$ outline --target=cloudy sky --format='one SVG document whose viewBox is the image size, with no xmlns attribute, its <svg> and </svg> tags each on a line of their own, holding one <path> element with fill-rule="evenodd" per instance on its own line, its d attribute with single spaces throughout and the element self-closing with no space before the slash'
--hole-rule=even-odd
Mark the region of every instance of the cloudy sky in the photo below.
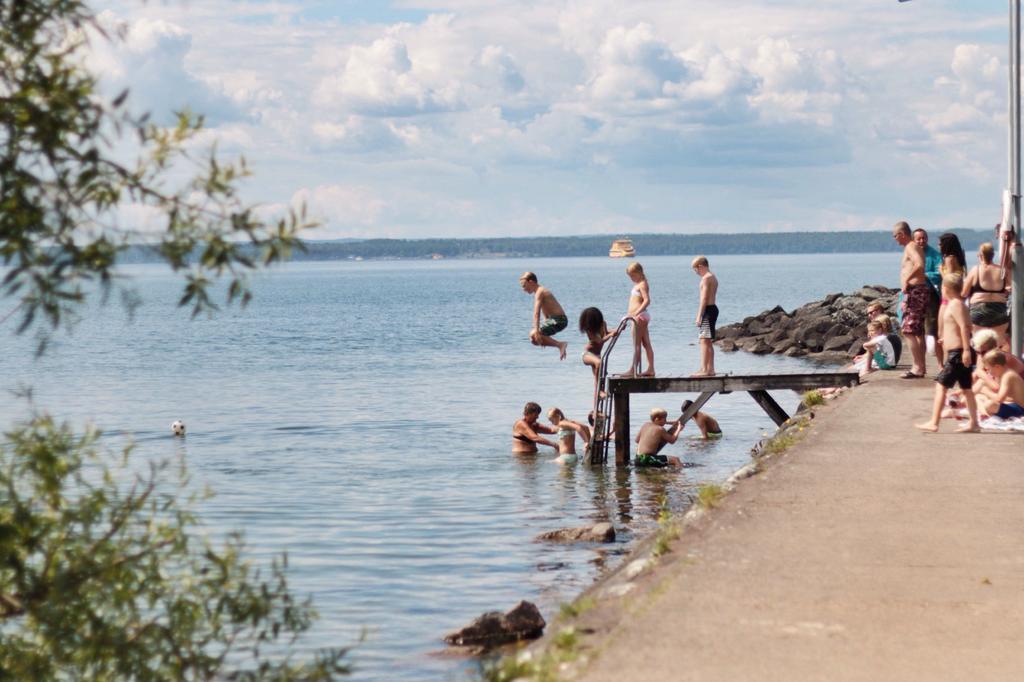
<svg viewBox="0 0 1024 682">
<path fill-rule="evenodd" d="M 98 1 L 103 20 L 128 29 L 122 44 L 96 44 L 93 63 L 111 92 L 130 85 L 134 107 L 160 114 L 186 105 L 203 113 L 222 154 L 244 154 L 256 172 L 246 194 L 269 209 L 304 201 L 323 224 L 313 238 L 364 237 L 511 236 L 645 232 L 706 232 L 885 229 L 900 218 L 933 229 L 992 226 L 997 220 L 1006 173 L 1006 3 L 976 0 L 760 0 L 348 0 L 140 2 Z"/>
</svg>

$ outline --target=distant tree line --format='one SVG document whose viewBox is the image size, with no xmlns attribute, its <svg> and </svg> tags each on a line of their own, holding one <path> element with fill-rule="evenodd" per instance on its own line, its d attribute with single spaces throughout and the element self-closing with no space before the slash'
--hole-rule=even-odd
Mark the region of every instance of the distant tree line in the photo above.
<svg viewBox="0 0 1024 682">
<path fill-rule="evenodd" d="M 327 261 L 358 258 L 369 259 L 489 258 L 514 257 L 605 257 L 615 236 L 594 236 L 462 239 L 384 239 L 321 241 L 305 241 L 306 251 L 294 251 L 293 260 Z M 728 234 L 645 234 L 620 235 L 632 239 L 638 257 L 655 255 L 740 254 L 859 253 L 888 251 L 896 249 L 890 231 L 854 231 L 846 232 L 732 233 Z M 992 230 L 956 229 L 956 233 L 968 253 L 993 236 Z M 158 258 L 145 247 L 135 247 L 126 255 L 125 262 L 147 262 Z M 937 248 L 940 232 L 930 232 L 930 243 Z"/>
</svg>

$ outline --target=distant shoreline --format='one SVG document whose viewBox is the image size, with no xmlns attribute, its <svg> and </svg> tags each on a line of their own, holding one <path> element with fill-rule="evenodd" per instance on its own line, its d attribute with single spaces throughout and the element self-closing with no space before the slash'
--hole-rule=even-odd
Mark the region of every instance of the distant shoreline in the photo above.
<svg viewBox="0 0 1024 682">
<path fill-rule="evenodd" d="M 638 257 L 668 255 L 717 255 L 865 253 L 893 251 L 894 245 L 890 231 L 844 232 L 731 233 L 727 234 L 628 234 L 561 237 L 406 239 L 328 240 L 306 240 L 306 251 L 294 250 L 291 261 L 380 260 L 434 260 L 457 259 L 571 257 L 607 257 L 613 239 L 625 237 L 632 240 Z M 992 229 L 955 229 L 966 251 L 975 250 L 980 243 L 993 239 Z M 157 262 L 159 258 L 151 245 L 134 245 L 125 252 L 123 263 Z M 940 230 L 930 233 L 930 242 L 937 246 Z"/>
</svg>

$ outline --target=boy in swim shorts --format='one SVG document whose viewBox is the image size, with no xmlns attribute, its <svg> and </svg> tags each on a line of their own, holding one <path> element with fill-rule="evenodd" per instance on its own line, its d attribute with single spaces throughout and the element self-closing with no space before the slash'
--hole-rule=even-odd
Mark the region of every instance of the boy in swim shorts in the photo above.
<svg viewBox="0 0 1024 682">
<path fill-rule="evenodd" d="M 559 349 L 560 359 L 564 360 L 566 356 L 567 342 L 556 341 L 553 336 L 567 327 L 568 319 L 563 309 L 549 289 L 539 285 L 536 274 L 532 272 L 525 272 L 520 278 L 520 284 L 524 292 L 534 296 L 533 325 L 529 335 L 530 340 L 534 345 L 541 346 L 555 347 Z M 542 312 L 545 319 L 541 321 Z"/>
<path fill-rule="evenodd" d="M 714 348 L 713 343 L 716 337 L 716 325 L 719 313 L 716 301 L 718 282 L 716 277 L 709 269 L 709 263 L 707 257 L 699 256 L 691 262 L 692 269 L 700 277 L 699 304 L 695 322 L 700 331 L 698 335 L 700 349 L 701 367 L 699 371 L 691 376 L 711 376 L 715 375 L 714 360 Z"/>
<path fill-rule="evenodd" d="M 675 443 L 683 427 L 682 421 L 676 419 L 670 429 L 666 429 L 667 410 L 656 408 L 651 411 L 651 420 L 641 427 L 635 439 L 638 445 L 637 454 L 635 461 L 636 467 L 665 467 L 671 465 L 682 465 L 679 457 L 661 455 L 657 453 L 667 444 Z"/>
<path fill-rule="evenodd" d="M 999 389 L 994 398 L 990 399 L 984 395 L 979 395 L 979 409 L 990 415 L 1005 419 L 1024 417 L 1024 381 L 1019 374 L 1008 369 L 1006 355 L 1000 350 L 991 350 L 981 358 L 985 368 L 999 384 Z"/>
<path fill-rule="evenodd" d="M 943 276 L 943 296 L 948 299 L 940 324 L 942 331 L 942 341 L 945 354 L 945 363 L 935 379 L 936 387 L 931 421 L 915 425 L 920 429 L 934 432 L 938 431 L 942 410 L 948 390 L 958 385 L 962 391 L 968 409 L 969 419 L 967 424 L 957 429 L 957 432 L 975 432 L 980 431 L 977 416 L 977 404 L 972 387 L 974 362 L 970 345 L 971 325 L 968 309 L 959 295 L 963 285 L 963 277 L 958 272 Z"/>
<path fill-rule="evenodd" d="M 697 410 L 691 418 L 700 430 L 704 440 L 720 439 L 723 435 L 719 424 L 715 418 L 708 414 Z M 682 404 L 681 409 L 684 413 L 692 404 L 692 400 L 685 400 Z"/>
</svg>

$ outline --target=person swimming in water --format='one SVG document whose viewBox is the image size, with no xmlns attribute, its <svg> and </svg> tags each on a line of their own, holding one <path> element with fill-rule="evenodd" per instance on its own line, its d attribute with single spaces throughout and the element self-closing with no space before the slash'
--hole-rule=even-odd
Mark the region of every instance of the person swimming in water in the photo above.
<svg viewBox="0 0 1024 682">
<path fill-rule="evenodd" d="M 719 424 L 715 418 L 708 414 L 697 410 L 691 418 L 700 430 L 704 440 L 719 439 L 723 435 Z M 693 401 L 689 400 L 685 400 L 681 406 L 681 411 L 684 412 L 691 406 Z"/>
<path fill-rule="evenodd" d="M 569 420 L 559 408 L 555 407 L 548 411 L 548 417 L 552 425 L 558 429 L 556 435 L 560 455 L 552 461 L 560 464 L 567 465 L 575 464 L 578 460 L 575 445 L 577 433 L 581 436 L 587 448 L 589 448 L 591 433 L 587 426 L 573 420 Z"/>
<path fill-rule="evenodd" d="M 513 427 L 513 453 L 520 454 L 537 454 L 537 444 L 545 445 L 559 450 L 559 444 L 543 437 L 538 433 L 551 434 L 556 434 L 558 430 L 538 422 L 542 409 L 540 405 L 534 402 L 528 402 L 524 407 L 522 418 L 516 421 Z"/>
</svg>

